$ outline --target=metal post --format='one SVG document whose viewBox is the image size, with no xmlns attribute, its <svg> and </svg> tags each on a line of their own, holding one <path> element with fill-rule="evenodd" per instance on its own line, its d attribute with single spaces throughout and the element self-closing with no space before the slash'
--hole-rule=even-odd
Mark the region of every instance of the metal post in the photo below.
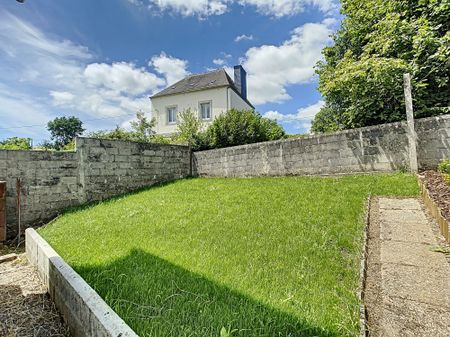
<svg viewBox="0 0 450 337">
<path fill-rule="evenodd" d="M 411 87 L 411 74 L 407 73 L 403 75 L 404 85 L 404 90 L 405 100 L 407 119 L 407 131 L 409 147 L 410 170 L 414 173 L 418 172 L 417 147 L 417 135 L 415 131 L 413 108 L 412 96 Z"/>
</svg>

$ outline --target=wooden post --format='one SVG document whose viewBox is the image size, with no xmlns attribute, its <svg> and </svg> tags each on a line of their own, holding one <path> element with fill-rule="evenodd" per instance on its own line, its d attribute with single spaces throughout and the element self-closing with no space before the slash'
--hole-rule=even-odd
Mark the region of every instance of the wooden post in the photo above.
<svg viewBox="0 0 450 337">
<path fill-rule="evenodd" d="M 4 181 L 0 181 L 0 242 L 6 241 L 6 182 Z"/>
<path fill-rule="evenodd" d="M 409 147 L 410 170 L 414 173 L 418 172 L 417 147 L 417 135 L 415 131 L 415 127 L 413 109 L 412 95 L 411 88 L 411 74 L 407 73 L 403 75 L 404 83 L 404 90 L 405 100 L 407 119 L 407 131 Z"/>
</svg>

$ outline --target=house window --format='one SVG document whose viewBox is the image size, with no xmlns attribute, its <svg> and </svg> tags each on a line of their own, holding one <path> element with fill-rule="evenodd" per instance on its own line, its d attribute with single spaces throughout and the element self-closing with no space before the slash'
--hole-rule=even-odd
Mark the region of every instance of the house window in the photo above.
<svg viewBox="0 0 450 337">
<path fill-rule="evenodd" d="M 210 120 L 211 118 L 211 102 L 202 102 L 204 103 L 200 103 L 200 116 L 202 120 Z"/>
<path fill-rule="evenodd" d="M 165 110 L 167 110 L 167 118 L 168 124 L 175 124 L 176 122 L 177 112 L 177 108 L 175 107 L 169 107 Z"/>
</svg>

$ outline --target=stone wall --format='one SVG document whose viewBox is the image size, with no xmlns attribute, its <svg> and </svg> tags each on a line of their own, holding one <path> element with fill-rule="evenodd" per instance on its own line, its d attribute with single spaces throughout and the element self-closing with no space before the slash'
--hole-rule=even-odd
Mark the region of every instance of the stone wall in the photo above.
<svg viewBox="0 0 450 337">
<path fill-rule="evenodd" d="M 253 144 L 214 150 L 204 151 L 194 153 L 194 163 L 195 173 L 201 176 L 260 176 L 330 174 L 344 174 L 358 172 L 386 172 L 409 169 L 409 155 L 406 122 L 395 123 L 338 132 L 330 134 L 307 136 L 309 137 Z M 418 149 L 419 165 L 422 169 L 435 167 L 441 159 L 450 157 L 450 115 L 416 120 L 416 129 L 418 136 Z"/>
<path fill-rule="evenodd" d="M 15 236 L 18 228 L 16 179 L 21 178 L 21 208 L 22 230 L 28 226 L 46 223 L 68 207 L 104 199 L 158 183 L 186 177 L 192 173 L 201 176 L 253 176 L 342 174 L 358 172 L 386 172 L 409 169 L 409 157 L 406 122 L 400 122 L 328 134 L 270 142 L 193 153 L 193 168 L 189 147 L 82 138 L 78 139 L 76 152 L 10 151 L 0 150 L 0 180 L 7 181 L 6 207 L 7 237 Z M 418 161 L 421 169 L 435 168 L 441 159 L 450 157 L 450 115 L 416 120 L 416 129 L 418 137 Z"/>
<path fill-rule="evenodd" d="M 450 158 L 450 115 L 445 115 L 438 117 L 421 119 L 416 121 L 416 130 L 418 137 L 418 148 L 417 146 L 419 167 L 422 169 L 435 169 L 438 164 L 441 160 Z"/>
<path fill-rule="evenodd" d="M 180 146 L 138 143 L 82 138 L 78 138 L 76 152 L 14 151 L 0 150 L 0 181 L 7 181 L 6 207 L 7 225 L 7 237 L 11 238 L 17 234 L 18 224 L 16 179 L 21 178 L 21 214 L 22 230 L 32 225 L 38 225 L 48 222 L 66 208 L 88 202 L 97 201 L 162 182 L 187 177 L 190 173 L 190 152 L 188 147 Z"/>
</svg>

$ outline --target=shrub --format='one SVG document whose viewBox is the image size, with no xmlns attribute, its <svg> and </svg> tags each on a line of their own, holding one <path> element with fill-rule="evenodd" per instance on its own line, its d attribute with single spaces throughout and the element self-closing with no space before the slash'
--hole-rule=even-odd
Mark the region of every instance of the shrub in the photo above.
<svg viewBox="0 0 450 337">
<path fill-rule="evenodd" d="M 438 172 L 440 172 L 445 182 L 449 185 L 450 185 L 450 159 L 444 159 L 446 160 L 442 160 L 438 166 Z"/>
<path fill-rule="evenodd" d="M 197 140 L 201 148 L 220 148 L 253 143 L 281 139 L 286 137 L 284 129 L 274 121 L 264 118 L 258 113 L 253 110 L 245 110 L 241 111 L 232 109 L 216 118 L 206 131 L 205 135 L 199 136 Z"/>
<path fill-rule="evenodd" d="M 32 149 L 31 144 L 31 140 L 30 138 L 26 138 L 12 137 L 0 142 L 0 149 L 7 150 L 30 150 Z"/>
<path fill-rule="evenodd" d="M 175 139 L 177 143 L 194 145 L 196 144 L 202 129 L 202 121 L 190 110 L 192 109 L 187 109 L 180 113 L 178 117 L 180 121 L 177 128 L 178 133 Z"/>
<path fill-rule="evenodd" d="M 438 166 L 438 171 L 441 173 L 446 174 L 450 174 L 450 159 L 444 159 L 446 160 L 442 160 Z"/>
</svg>

